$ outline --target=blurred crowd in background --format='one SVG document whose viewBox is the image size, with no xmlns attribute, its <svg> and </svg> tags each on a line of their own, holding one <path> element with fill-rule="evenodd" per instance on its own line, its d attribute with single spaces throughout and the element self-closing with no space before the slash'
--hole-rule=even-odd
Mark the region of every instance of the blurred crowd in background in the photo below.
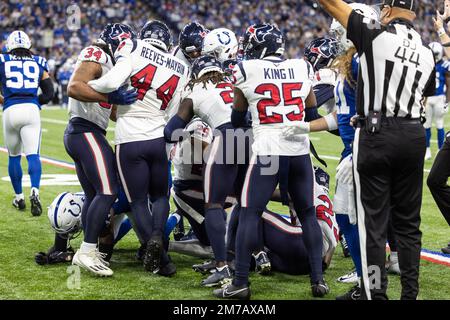
<svg viewBox="0 0 450 320">
<path fill-rule="evenodd" d="M 1 0 L 0 5 L 0 34 L 3 51 L 5 40 L 11 31 L 18 29 L 24 30 L 32 40 L 34 52 L 47 58 L 52 76 L 60 87 L 66 85 L 71 75 L 74 63 L 79 52 L 82 48 L 96 39 L 105 25 L 110 22 L 123 22 L 134 26 L 137 30 L 144 25 L 147 20 L 158 18 L 166 22 L 173 30 L 175 44 L 181 29 L 185 24 L 197 20 L 208 28 L 226 27 L 234 30 L 239 37 L 249 25 L 260 22 L 276 23 L 286 36 L 286 48 L 288 57 L 300 57 L 306 45 L 314 38 L 327 33 L 331 20 L 317 5 L 314 0 L 283 0 L 279 1 L 255 0 L 223 0 L 219 1 L 195 0 L 84 0 L 75 1 L 61 0 Z M 417 14 L 419 18 L 416 23 L 426 41 L 436 40 L 432 19 L 436 12 L 436 0 L 420 0 Z M 62 89 L 53 103 L 66 103 L 67 98 L 62 95 Z M 371 0 L 358 2 L 374 4 L 382 1 Z M 77 11 L 80 13 L 79 25 L 76 20 Z"/>
</svg>

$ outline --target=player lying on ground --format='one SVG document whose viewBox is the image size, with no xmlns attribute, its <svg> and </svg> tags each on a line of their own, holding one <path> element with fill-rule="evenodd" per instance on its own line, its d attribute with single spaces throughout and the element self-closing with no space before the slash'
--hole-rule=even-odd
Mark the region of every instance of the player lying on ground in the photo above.
<svg viewBox="0 0 450 320">
<path fill-rule="evenodd" d="M 39 153 L 41 138 L 40 106 L 50 102 L 54 94 L 54 89 L 52 81 L 49 77 L 47 59 L 34 55 L 31 50 L 32 44 L 27 34 L 22 31 L 13 31 L 6 40 L 6 53 L 0 55 L 0 81 L 2 86 L 3 124 L 4 140 L 9 153 L 8 171 L 15 194 L 12 205 L 19 210 L 25 210 L 26 206 L 22 188 L 22 176 L 21 157 L 22 151 L 26 155 L 31 183 L 30 199 L 32 216 L 41 216 L 42 210 L 39 195 L 40 180 L 42 171 Z M 38 95 L 39 87 L 43 92 Z"/>
</svg>

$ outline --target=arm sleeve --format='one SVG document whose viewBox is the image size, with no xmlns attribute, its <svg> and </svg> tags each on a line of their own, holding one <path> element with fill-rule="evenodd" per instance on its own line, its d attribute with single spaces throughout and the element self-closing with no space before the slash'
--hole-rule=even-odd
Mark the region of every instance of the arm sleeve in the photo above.
<svg viewBox="0 0 450 320">
<path fill-rule="evenodd" d="M 353 10 L 349 18 L 348 22 L 347 31 L 347 35 L 348 39 L 352 41 L 359 53 L 363 52 L 372 44 L 372 40 L 376 37 L 382 32 L 382 28 L 379 22 L 366 17 Z"/>
<path fill-rule="evenodd" d="M 40 82 L 40 87 L 42 91 L 42 92 L 38 97 L 39 102 L 41 105 L 46 104 L 51 101 L 54 95 L 54 88 L 52 80 L 49 78 L 45 79 Z"/>
<path fill-rule="evenodd" d="M 98 92 L 103 93 L 108 93 L 117 90 L 129 77 L 132 71 L 131 53 L 135 48 L 135 43 L 129 39 L 123 41 L 119 47 L 116 52 L 116 64 L 107 74 L 100 78 L 95 80 L 89 81 L 88 83 L 92 88 Z"/>
</svg>

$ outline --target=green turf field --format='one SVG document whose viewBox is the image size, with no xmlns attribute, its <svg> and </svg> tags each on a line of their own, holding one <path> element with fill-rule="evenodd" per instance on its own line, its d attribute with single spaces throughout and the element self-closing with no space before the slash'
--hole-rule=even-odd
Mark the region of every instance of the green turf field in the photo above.
<svg viewBox="0 0 450 320">
<path fill-rule="evenodd" d="M 202 260 L 184 255 L 172 254 L 173 260 L 177 266 L 177 275 L 169 279 L 145 273 L 141 264 L 133 258 L 139 245 L 136 237 L 131 231 L 118 245 L 112 259 L 112 268 L 115 272 L 113 278 L 96 278 L 81 270 L 80 277 L 80 289 L 70 289 L 74 275 L 67 272 L 68 265 L 40 266 L 34 262 L 34 254 L 39 251 L 46 251 L 53 242 L 53 233 L 48 222 L 46 210 L 40 218 L 32 217 L 28 211 L 24 213 L 16 211 L 11 205 L 13 191 L 9 182 L 0 180 L 0 299 L 213 299 L 210 289 L 200 287 L 201 275 L 192 271 L 191 265 Z M 251 277 L 253 299 L 311 299 L 308 276 L 293 276 L 278 274 L 264 277 L 253 273 Z M 436 206 L 427 188 L 424 188 L 422 215 L 423 247 L 438 252 L 450 239 L 449 228 Z M 64 123 L 67 119 L 66 110 L 42 110 L 43 129 L 41 155 L 61 160 L 72 161 L 64 151 L 63 140 Z M 422 260 L 419 299 L 450 299 L 450 268 L 428 262 Z M 335 279 L 352 269 L 351 259 L 343 257 L 340 245 L 336 252 L 330 269 L 324 275 L 332 291 L 326 298 L 331 299 L 347 291 L 351 286 L 337 283 Z M 311 136 L 319 154 L 338 158 L 341 150 L 340 139 L 329 134 L 316 134 Z M 80 186 L 42 186 L 41 196 L 44 207 L 49 205 L 56 195 L 63 191 L 80 191 Z M 390 276 L 389 297 L 397 300 L 400 295 L 400 282 L 398 277 Z M 74 174 L 73 171 L 43 164 L 43 174 Z M 7 176 L 7 155 L 0 151 L 0 178 Z M 331 190 L 334 189 L 334 176 L 337 160 L 327 159 L 329 165 L 328 172 L 333 177 Z M 270 207 L 280 212 L 287 212 L 278 205 Z M 81 240 L 78 238 L 71 243 L 76 249 Z M 432 162 L 427 160 L 426 169 L 430 169 Z M 22 160 L 25 175 L 26 171 L 26 161 Z M 30 188 L 24 188 L 24 192 L 27 197 Z M 2 134 L 0 141 L 0 146 L 4 146 Z M 112 132 L 108 132 L 109 140 L 112 140 Z M 436 149 L 434 141 L 433 154 Z"/>
</svg>

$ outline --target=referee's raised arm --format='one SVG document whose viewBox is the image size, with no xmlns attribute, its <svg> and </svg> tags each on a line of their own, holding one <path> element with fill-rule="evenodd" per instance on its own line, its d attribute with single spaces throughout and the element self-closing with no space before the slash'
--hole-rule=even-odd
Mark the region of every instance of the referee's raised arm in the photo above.
<svg viewBox="0 0 450 320">
<path fill-rule="evenodd" d="M 360 60 L 357 88 L 357 97 L 356 106 L 359 119 L 353 146 L 353 155 L 354 177 L 362 262 L 362 299 L 386 299 L 387 279 L 385 267 L 387 228 L 390 218 L 398 243 L 398 254 L 401 273 L 402 299 L 417 299 L 421 243 L 420 214 L 422 199 L 424 158 L 426 149 L 425 140 L 425 131 L 420 120 L 424 97 L 434 95 L 436 76 L 434 57 L 432 52 L 424 42 L 414 26 L 416 0 L 384 0 L 379 23 L 353 10 L 341 0 L 318 0 L 323 7 L 347 29 L 347 37 L 356 47 Z"/>
</svg>

